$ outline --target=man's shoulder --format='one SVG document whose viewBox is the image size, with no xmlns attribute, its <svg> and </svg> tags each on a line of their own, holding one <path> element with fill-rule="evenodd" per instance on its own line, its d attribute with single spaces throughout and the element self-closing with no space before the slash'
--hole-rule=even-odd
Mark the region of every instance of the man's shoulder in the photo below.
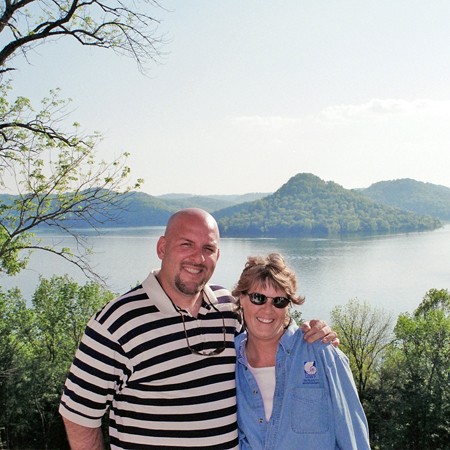
<svg viewBox="0 0 450 450">
<path fill-rule="evenodd" d="M 148 300 L 148 296 L 146 292 L 140 284 L 127 292 L 115 298 L 104 305 L 102 309 L 99 310 L 95 316 L 95 320 L 100 322 L 104 322 L 108 318 L 116 313 L 120 310 L 120 314 L 124 314 L 124 313 L 139 307 L 141 302 Z"/>
<path fill-rule="evenodd" d="M 208 284 L 209 288 L 213 291 L 214 294 L 217 299 L 218 303 L 232 303 L 234 304 L 236 302 L 234 297 L 232 296 L 230 291 L 224 287 L 219 285 L 213 284 Z"/>
</svg>

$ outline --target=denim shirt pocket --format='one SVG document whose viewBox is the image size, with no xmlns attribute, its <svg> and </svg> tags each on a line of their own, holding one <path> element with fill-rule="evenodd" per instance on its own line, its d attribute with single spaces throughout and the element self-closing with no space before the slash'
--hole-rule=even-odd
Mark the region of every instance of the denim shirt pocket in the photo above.
<svg viewBox="0 0 450 450">
<path fill-rule="evenodd" d="M 325 433 L 329 431 L 328 406 L 325 389 L 321 388 L 295 388 L 292 393 L 293 404 L 298 407 L 291 409 L 291 422 L 292 430 L 296 433 Z"/>
</svg>

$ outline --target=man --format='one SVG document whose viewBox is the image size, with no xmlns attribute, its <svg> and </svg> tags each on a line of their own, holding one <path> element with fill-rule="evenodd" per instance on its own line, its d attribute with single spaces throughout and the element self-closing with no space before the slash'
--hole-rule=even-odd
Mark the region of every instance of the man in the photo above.
<svg viewBox="0 0 450 450">
<path fill-rule="evenodd" d="M 193 208 L 179 211 L 170 218 L 164 235 L 157 242 L 157 253 L 161 261 L 160 271 L 153 271 L 141 285 L 109 303 L 90 320 L 71 367 L 60 406 L 70 445 L 73 450 L 103 450 L 101 422 L 103 416 L 109 408 L 109 438 L 112 449 L 210 448 L 225 449 L 238 447 L 236 416 L 234 335 L 241 328 L 233 309 L 233 300 L 227 290 L 207 284 L 213 273 L 220 253 L 218 226 L 213 217 L 203 210 Z M 312 341 L 325 336 L 330 330 L 320 322 L 305 335 Z"/>
</svg>

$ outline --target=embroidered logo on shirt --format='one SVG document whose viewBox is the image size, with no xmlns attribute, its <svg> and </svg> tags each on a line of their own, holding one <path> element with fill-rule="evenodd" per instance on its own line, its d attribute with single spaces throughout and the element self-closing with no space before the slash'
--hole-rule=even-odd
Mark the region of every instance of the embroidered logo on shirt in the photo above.
<svg viewBox="0 0 450 450">
<path fill-rule="evenodd" d="M 316 361 L 308 361 L 304 362 L 304 375 L 303 384 L 319 384 L 319 380 L 318 378 Z"/>
<path fill-rule="evenodd" d="M 317 372 L 316 362 L 314 361 L 304 362 L 304 368 L 305 374 L 311 376 L 315 376 L 315 375 Z"/>
</svg>

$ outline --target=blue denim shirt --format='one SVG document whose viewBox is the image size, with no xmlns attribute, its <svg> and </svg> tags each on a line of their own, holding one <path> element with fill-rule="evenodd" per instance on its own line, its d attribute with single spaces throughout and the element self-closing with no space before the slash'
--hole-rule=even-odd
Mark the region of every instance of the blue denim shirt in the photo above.
<svg viewBox="0 0 450 450">
<path fill-rule="evenodd" d="M 304 341 L 302 331 L 294 324 L 289 327 L 281 338 L 276 357 L 276 382 L 271 419 L 266 422 L 263 401 L 256 381 L 247 365 L 245 349 L 246 333 L 239 335 L 235 340 L 237 357 L 236 374 L 239 436 L 241 450 L 277 450 L 302 449 L 325 450 L 359 450 L 370 449 L 366 417 L 360 402 L 346 356 L 330 344 L 326 345 L 319 342 L 310 345 Z"/>
</svg>

